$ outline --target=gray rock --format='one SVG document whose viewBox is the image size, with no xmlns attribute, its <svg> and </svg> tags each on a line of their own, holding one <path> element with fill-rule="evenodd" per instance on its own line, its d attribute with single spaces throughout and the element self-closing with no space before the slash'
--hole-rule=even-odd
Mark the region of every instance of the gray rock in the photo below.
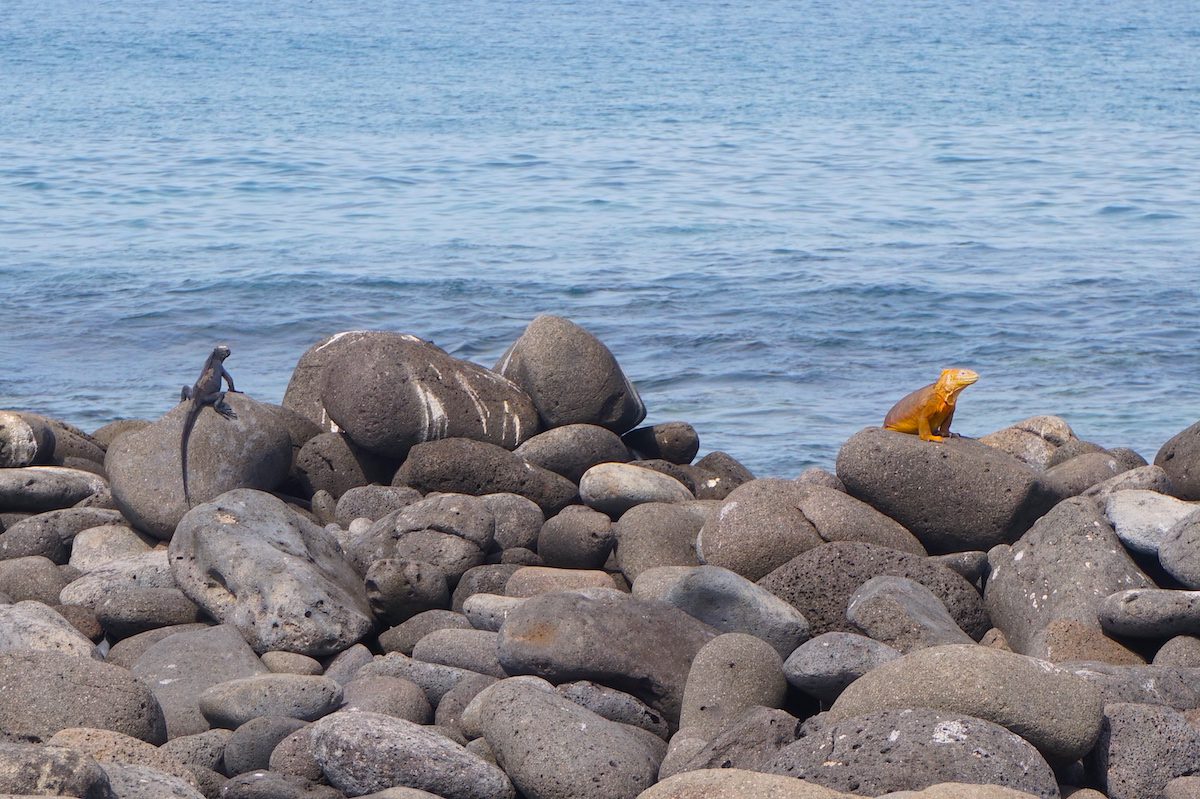
<svg viewBox="0 0 1200 799">
<path fill-rule="evenodd" d="M 323 675 L 343 686 L 355 677 L 359 669 L 374 661 L 374 656 L 366 646 L 360 643 L 347 648 L 328 660 Z"/>
<path fill-rule="evenodd" d="M 460 681 L 444 695 L 438 703 L 434 721 L 440 727 L 452 729 L 466 737 L 478 738 L 481 733 L 477 727 L 478 717 L 474 720 L 476 725 L 469 729 L 463 720 L 464 713 L 478 694 L 486 688 L 498 682 L 497 678 L 481 674 L 471 674 Z M 488 761 L 494 764 L 495 760 L 489 749 Z"/>
<path fill-rule="evenodd" d="M 633 799 L 656 781 L 659 761 L 649 746 L 628 727 L 608 720 L 555 693 L 534 688 L 516 681 L 504 680 L 484 690 L 475 700 L 480 703 L 482 732 L 500 765 L 523 795 L 554 799 Z"/>
<path fill-rule="evenodd" d="M 713 768 L 675 774 L 652 787 L 641 795 L 638 799 L 695 799 L 700 796 L 718 799 L 749 797 L 756 799 L 851 799 L 851 795 L 828 789 L 818 785 L 783 776 L 733 768 Z M 957 793 L 952 799 L 1027 799 L 1018 795 L 1005 797 L 969 797 Z"/>
<path fill-rule="evenodd" d="M 199 709 L 208 721 L 215 726 L 235 729 L 258 716 L 282 716 L 309 721 L 323 717 L 341 705 L 343 688 L 335 681 L 325 676 L 317 676 L 265 673 L 222 682 L 205 689 L 198 697 Z"/>
<path fill-rule="evenodd" d="M 870 506 L 839 490 L 825 486 L 794 481 L 803 488 L 799 495 L 798 508 L 824 541 L 857 541 L 880 545 L 917 555 L 925 555 L 926 551 L 919 541 L 899 523 L 883 515 Z"/>
<path fill-rule="evenodd" d="M 511 597 L 530 597 L 542 594 L 564 591 L 573 591 L 593 588 L 600 589 L 616 589 L 616 584 L 609 574 L 601 570 L 561 569 L 533 566 L 523 566 L 514 571 L 505 584 L 505 594 Z"/>
<path fill-rule="evenodd" d="M 123 524 L 105 524 L 82 530 L 74 536 L 68 563 L 82 572 L 86 572 L 112 561 L 145 553 L 152 547 L 130 527 Z"/>
<path fill-rule="evenodd" d="M 115 731 L 85 728 L 68 728 L 58 732 L 48 741 L 48 745 L 67 747 L 86 754 L 102 764 L 123 763 L 149 767 L 180 778 L 190 786 L 196 787 L 195 778 L 186 765 L 175 760 L 158 747 Z"/>
<path fill-rule="evenodd" d="M 1171 483 L 1174 495 L 1184 500 L 1200 500 L 1200 422 L 1197 422 L 1169 439 L 1159 450 L 1153 464 L 1163 469 Z"/>
<path fill-rule="evenodd" d="M 313 782 L 324 782 L 325 778 L 314 754 L 312 737 L 313 725 L 309 724 L 294 732 L 278 743 L 272 752 L 269 760 L 270 770 L 285 776 L 296 777 Z"/>
<path fill-rule="evenodd" d="M 113 589 L 97 603 L 94 610 L 99 621 L 110 639 L 116 640 L 157 628 L 204 621 L 206 617 L 201 612 L 198 606 L 176 588 L 163 588 L 120 586 Z"/>
<path fill-rule="evenodd" d="M 495 445 L 463 438 L 450 438 L 415 445 L 393 479 L 392 484 L 409 486 L 426 494 L 432 492 L 460 493 L 478 496 L 497 493 L 513 493 L 531 500 L 549 517 L 577 499 L 577 489 L 574 483 L 559 475 L 531 464 L 515 454 Z"/>
<path fill-rule="evenodd" d="M 416 788 L 449 799 L 512 799 L 515 795 L 511 782 L 504 772 L 436 733 L 408 721 L 380 714 L 363 712 L 339 712 L 317 722 L 312 732 L 314 753 L 330 784 L 348 794 L 356 796 L 397 786 Z"/>
<path fill-rule="evenodd" d="M 649 503 L 630 508 L 613 527 L 617 542 L 616 555 L 617 564 L 627 579 L 633 581 L 643 572 L 649 569 L 664 566 L 696 566 L 701 565 L 696 553 L 696 539 L 715 502 L 701 501 L 675 504 Z"/>
<path fill-rule="evenodd" d="M 702 646 L 717 634 L 713 629 L 671 606 L 604 591 L 591 594 L 571 593 L 547 594 L 531 598 L 510 613 L 499 634 L 498 652 L 501 665 L 508 674 L 536 674 L 557 683 L 588 679 L 628 692 L 665 714 L 670 721 L 677 720 L 690 663 Z"/>
<path fill-rule="evenodd" d="M 831 631 L 856 632 L 845 616 L 845 610 L 853 593 L 864 583 L 875 576 L 896 576 L 915 580 L 931 590 L 946 606 L 956 624 L 972 638 L 980 637 L 991 626 L 981 598 L 975 588 L 959 574 L 927 558 L 876 545 L 856 542 L 833 542 L 819 546 L 792 559 L 763 578 L 758 584 L 798 609 L 808 621 L 813 635 Z"/>
<path fill-rule="evenodd" d="M 910 709 L 886 709 L 849 718 L 835 718 L 827 713 L 811 718 L 801 727 L 799 739 L 781 750 L 765 771 L 810 781 L 838 790 L 876 796 L 890 791 L 914 790 L 949 781 L 1002 785 L 1045 799 L 1058 799 L 1060 794 L 1053 771 L 1036 749 L 1023 739 L 998 724 L 964 715 L 917 707 Z"/>
<path fill-rule="evenodd" d="M 1082 455 L 1087 454 L 1106 453 L 1102 445 L 1092 442 L 1073 438 L 1059 446 L 1052 455 L 1046 469 L 1052 468 Z"/>
<path fill-rule="evenodd" d="M 94 645 L 60 614 L 43 603 L 25 600 L 9 605 L 0 605 L 0 652 L 41 651 L 52 651 L 84 658 L 98 657 Z"/>
<path fill-rule="evenodd" d="M 479 593 L 470 595 L 463 603 L 462 611 L 472 626 L 475 630 L 498 631 L 510 612 L 524 601 L 525 597 L 511 597 L 492 594 Z"/>
<path fill-rule="evenodd" d="M 525 390 L 532 400 L 546 429 L 577 423 L 600 425 L 620 434 L 632 429 L 645 418 L 645 408 L 635 388 L 625 375 L 609 349 L 592 334 L 564 317 L 541 315 L 533 320 L 518 339 L 508 348 L 494 368 L 499 373 Z"/>
<path fill-rule="evenodd" d="M 9 526 L 0 536 L 0 559 L 10 559 L 28 556 L 43 556 L 57 563 L 67 563 L 69 544 L 80 531 L 99 525 L 123 523 L 123 518 L 118 511 L 98 508 L 70 508 L 36 514 Z"/>
<path fill-rule="evenodd" d="M 1125 471 L 1087 489 L 1081 495 L 1092 499 L 1103 506 L 1108 496 L 1116 491 L 1131 490 L 1145 490 L 1168 495 L 1174 495 L 1173 488 L 1165 472 L 1158 466 L 1148 465 Z"/>
<path fill-rule="evenodd" d="M 8 560 L 0 560 L 0 590 L 13 602 L 27 600 L 40 602 L 47 605 L 58 605 L 61 592 L 70 582 L 58 566 L 44 556 L 27 556 Z"/>
<path fill-rule="evenodd" d="M 694 496 L 700 484 L 704 483 L 708 478 L 708 474 L 693 466 L 676 464 L 660 459 L 635 460 L 631 465 L 650 470 L 670 477 L 681 483 Z"/>
<path fill-rule="evenodd" d="M 1162 645 L 1155 654 L 1152 665 L 1157 666 L 1169 666 L 1189 668 L 1200 668 L 1200 636 L 1179 635 L 1172 638 Z"/>
<path fill-rule="evenodd" d="M 986 552 L 978 551 L 963 552 L 932 556 L 931 560 L 952 570 L 961 575 L 974 585 L 979 586 L 981 581 L 988 569 L 988 560 Z"/>
<path fill-rule="evenodd" d="M 1200 591 L 1181 591 L 1151 588 L 1118 591 L 1105 599 L 1098 610 L 1098 622 L 1107 634 L 1137 638 L 1164 638 L 1183 634 L 1200 635 Z"/>
<path fill-rule="evenodd" d="M 602 463 L 587 470 L 579 482 L 580 497 L 585 504 L 614 518 L 618 518 L 632 507 L 647 503 L 681 503 L 695 499 L 691 492 L 679 481 L 662 473 L 627 463 Z"/>
<path fill-rule="evenodd" d="M 0 741 L 0 792 L 7 796 L 43 795 L 50 796 L 72 796 L 87 799 L 117 799 L 102 768 L 94 759 L 80 752 L 63 747 Z"/>
<path fill-rule="evenodd" d="M 1034 416 L 1013 424 L 1009 427 L 984 436 L 978 440 L 983 443 L 1005 452 L 1039 470 L 1044 470 L 1048 467 L 1055 451 L 1069 442 L 1077 439 L 1067 422 L 1059 416 Z"/>
<path fill-rule="evenodd" d="M 225 744 L 232 735 L 232 730 L 214 729 L 201 733 L 172 737 L 159 748 L 164 755 L 181 764 L 198 766 L 215 771 L 221 769 Z"/>
<path fill-rule="evenodd" d="M 447 610 L 438 609 L 422 612 L 379 635 L 380 648 L 385 652 L 400 652 L 406 655 L 411 655 L 414 645 L 425 635 L 436 629 L 472 629 L 472 624 L 463 614 Z"/>
<path fill-rule="evenodd" d="M 362 667 L 357 674 L 356 678 L 374 675 L 380 675 L 398 677 L 409 680 L 421 687 L 431 705 L 437 706 L 443 696 L 461 681 L 474 675 L 474 672 L 455 667 L 415 660 L 399 652 L 391 652 Z"/>
<path fill-rule="evenodd" d="M 870 671 L 902 656 L 899 651 L 885 644 L 855 633 L 841 632 L 826 632 L 804 643 L 793 651 L 784 663 L 784 674 L 790 685 L 826 703 L 832 703 L 848 685 Z"/>
<path fill-rule="evenodd" d="M 537 539 L 537 551 L 546 566 L 585 569 L 597 569 L 603 566 L 612 550 L 616 539 L 611 519 L 607 515 L 583 506 L 573 506 L 567 508 L 544 523 Z"/>
<path fill-rule="evenodd" d="M 1098 662 L 1064 663 L 1063 668 L 1092 685 L 1100 694 L 1104 705 L 1119 703 L 1151 704 L 1186 710 L 1200 707 L 1200 672 L 1195 669 L 1165 666 L 1120 666 Z"/>
<path fill-rule="evenodd" d="M 342 556 L 337 544 L 324 529 L 292 512 L 283 502 L 267 494 L 240 488 L 192 510 L 179 526 L 169 548 L 172 572 L 181 590 L 215 619 L 235 625 L 257 651 L 284 649 L 310 655 L 321 655 L 342 650 L 371 630 L 373 619 L 362 582 Z"/>
<path fill-rule="evenodd" d="M 956 438 L 941 442 L 923 442 L 916 436 L 869 427 L 856 434 L 844 444 L 837 458 L 837 474 L 851 495 L 867 503 L 910 530 L 931 553 L 987 549 L 996 544 L 1015 540 L 1051 507 L 1056 498 L 1045 488 L 1034 469 L 1001 451 L 969 439 Z"/>
<path fill-rule="evenodd" d="M 679 723 L 680 727 L 709 740 L 724 727 L 750 708 L 758 706 L 777 708 L 783 703 L 787 686 L 779 654 L 764 641 L 742 633 L 726 633 L 711 640 L 698 651 L 691 665 L 685 688 Z"/>
<path fill-rule="evenodd" d="M 531 463 L 561 475 L 575 483 L 579 483 L 584 473 L 597 464 L 613 462 L 624 463 L 631 460 L 630 453 L 619 436 L 606 428 L 590 424 L 570 424 L 548 430 L 530 438 L 516 449 L 515 453 Z"/>
<path fill-rule="evenodd" d="M 485 494 L 482 498 L 493 515 L 495 522 L 494 545 L 502 550 L 522 548 L 534 550 L 545 517 L 540 507 L 534 502 L 526 497 L 511 493 Z"/>
<path fill-rule="evenodd" d="M 1168 782 L 1177 777 L 1194 774 L 1200 759 L 1200 732 L 1179 712 L 1165 707 L 1140 704 L 1115 703 L 1105 706 L 1103 731 L 1087 762 L 1089 774 L 1110 799 L 1140 799 L 1163 796 Z"/>
<path fill-rule="evenodd" d="M 1002 630 L 1015 652 L 1058 661 L 1068 659 L 1107 659 L 1114 656 L 1109 650 L 1117 646 L 1105 639 L 1096 618 L 1099 607 L 1108 595 L 1125 589 L 1153 587 L 1153 582 L 1132 562 L 1110 526 L 1090 500 L 1075 498 L 1060 503 L 1012 547 L 998 546 L 989 553 L 990 574 L 985 587 L 985 601 L 994 625 Z M 1071 651 L 1055 651 L 1054 622 L 1072 621 L 1081 632 Z"/>
<path fill-rule="evenodd" d="M 306 722 L 294 718 L 275 716 L 262 716 L 250 720 L 239 726 L 228 739 L 223 750 L 223 760 L 227 774 L 233 776 L 256 770 L 268 770 L 270 757 L 275 746 L 292 733 L 307 726 Z"/>
<path fill-rule="evenodd" d="M 516 571 L 522 567 L 516 564 L 487 564 L 470 569 L 463 576 L 454 590 L 451 608 L 456 611 L 461 611 L 464 602 L 469 596 L 478 593 L 504 594 L 508 581 Z"/>
<path fill-rule="evenodd" d="M 423 561 L 383 558 L 373 562 L 367 570 L 364 583 L 371 608 L 381 623 L 395 625 L 428 610 L 445 608 L 451 602 L 446 573 L 440 568 Z"/>
<path fill-rule="evenodd" d="M 1090 488 L 1106 481 L 1127 470 L 1124 465 L 1105 451 L 1094 451 L 1077 455 L 1061 463 L 1052 466 L 1043 473 L 1043 482 L 1061 498 L 1078 496 Z"/>
<path fill-rule="evenodd" d="M 1090 750 L 1100 733 L 1101 701 L 1099 692 L 1078 676 L 1039 660 L 976 645 L 953 645 L 921 649 L 875 668 L 844 689 L 829 711 L 829 719 L 839 721 L 886 709 L 900 710 L 921 706 L 956 714 L 966 715 L 1000 724 L 1029 741 L 1048 759 L 1071 762 Z"/>
<path fill-rule="evenodd" d="M 343 799 L 346 795 L 327 785 L 317 784 L 301 777 L 269 771 L 256 770 L 230 779 L 221 789 L 220 799 Z"/>
<path fill-rule="evenodd" d="M 751 580 L 757 580 L 798 555 L 822 544 L 823 539 L 798 506 L 808 488 L 792 481 L 777 479 L 759 479 L 742 484 L 730 493 L 716 511 L 709 515 L 696 539 L 697 555 L 703 563 L 728 569 Z"/>
<path fill-rule="evenodd" d="M 1158 554 L 1160 562 L 1164 569 L 1187 588 L 1200 589 L 1200 511 L 1182 519 L 1170 528 L 1160 542 Z"/>
<path fill-rule="evenodd" d="M 443 664 L 501 678 L 508 676 L 497 657 L 498 633 L 481 630 L 444 629 L 432 631 L 417 642 L 412 654 L 414 660 Z"/>
<path fill-rule="evenodd" d="M 484 552 L 479 547 L 462 537 L 433 530 L 418 530 L 403 534 L 395 541 L 392 552 L 396 560 L 422 562 L 442 571 L 449 586 L 458 583 L 466 572 L 484 563 Z"/>
<path fill-rule="evenodd" d="M 68 508 L 90 496 L 107 490 L 110 484 L 102 477 L 87 471 L 56 466 L 28 466 L 30 467 L 0 469 L 0 507 L 8 511 L 27 511 L 38 513 Z"/>
<path fill-rule="evenodd" d="M 278 413 L 240 393 L 226 395 L 226 401 L 237 413 L 237 419 L 226 419 L 206 408 L 197 417 L 189 438 L 188 487 L 193 503 L 206 502 L 227 491 L 240 488 L 273 489 L 286 478 L 292 461 L 290 436 Z M 181 403 L 156 422 L 142 430 L 121 436 L 108 451 L 105 463 L 116 505 L 135 527 L 167 541 L 188 509 L 183 496 L 179 442 L 189 403 Z"/>
<path fill-rule="evenodd" d="M 422 498 L 419 492 L 410 488 L 385 485 L 363 485 L 346 490 L 337 500 L 336 509 L 336 521 L 343 527 L 348 527 L 355 518 L 366 518 L 375 521 L 415 503 Z M 386 482 L 390 482 L 390 475 Z"/>
<path fill-rule="evenodd" d="M 79 428 L 58 419 L 27 412 L 17 412 L 27 423 L 48 427 L 54 434 L 54 445 L 53 462 L 58 465 L 65 461 L 90 462 L 95 465 L 103 464 L 105 448 L 91 436 Z"/>
<path fill-rule="evenodd" d="M 91 438 L 106 450 L 117 437 L 125 433 L 142 429 L 151 424 L 151 420 L 141 419 L 121 419 L 104 425 L 91 432 Z"/>
<path fill-rule="evenodd" d="M 234 627 L 221 625 L 217 627 L 174 633 L 151 645 L 134 663 L 131 669 L 132 674 L 151 689 L 165 717 L 167 731 L 171 739 L 206 732 L 210 725 L 199 709 L 199 696 L 209 687 L 232 680 L 267 672 L 265 668 Z"/>
<path fill-rule="evenodd" d="M 9 734 L 32 740 L 45 740 L 60 730 L 69 727 L 85 727 L 113 730 L 158 745 L 166 739 L 166 728 L 162 710 L 150 690 L 124 669 L 90 659 L 54 652 L 0 653 L 0 728 Z"/>
<path fill-rule="evenodd" d="M 373 331 L 344 331 L 325 338 L 313 345 L 302 355 L 293 371 L 284 395 L 282 406 L 315 424 L 322 431 L 333 432 L 338 430 L 337 426 L 329 416 L 322 403 L 321 394 L 324 384 L 326 367 L 344 357 L 352 357 L 356 347 L 363 341 L 379 334 Z"/>
<path fill-rule="evenodd" d="M 261 657 L 262 664 L 274 673 L 284 673 L 314 675 L 320 675 L 323 671 L 321 664 L 315 659 L 301 654 L 283 651 L 267 651 Z"/>
<path fill-rule="evenodd" d="M 424 561 L 438 566 L 455 582 L 465 570 L 462 565 L 469 563 L 466 568 L 482 564 L 484 552 L 490 548 L 494 538 L 495 518 L 485 501 L 475 496 L 451 493 L 432 496 L 418 500 L 378 520 L 350 544 L 348 554 L 358 569 L 364 573 L 375 560 L 407 554 L 411 559 Z M 443 540 L 441 534 L 463 539 L 461 543 Z M 415 534 L 419 534 L 411 541 L 403 540 Z M 411 557 L 424 552 L 428 557 Z"/>
<path fill-rule="evenodd" d="M 631 430 L 622 436 L 623 443 L 641 458 L 650 459 L 662 459 L 668 462 L 678 464 L 690 464 L 698 452 L 699 446 L 699 437 L 693 426 L 685 422 L 676 421 L 663 423 Z"/>
<path fill-rule="evenodd" d="M 183 778 L 146 766 L 112 762 L 100 764 L 108 777 L 110 785 L 116 795 L 122 799 L 205 799 L 204 795 Z"/>
<path fill-rule="evenodd" d="M 633 595 L 640 598 L 662 601 L 677 607 L 697 619 L 724 633 L 740 632 L 754 636 L 770 644 L 781 657 L 786 657 L 809 636 L 809 623 L 796 608 L 763 588 L 729 570 L 714 566 L 693 567 L 659 567 L 642 572 L 634 582 Z"/>
<path fill-rule="evenodd" d="M 305 442 L 295 457 L 292 474 L 294 480 L 306 496 L 322 490 L 337 498 L 356 488 L 366 487 L 372 483 L 389 483 L 398 465 L 397 460 L 373 453 L 359 446 L 342 432 L 323 432 Z"/>
<path fill-rule="evenodd" d="M 847 619 L 873 639 L 886 644 L 903 653 L 926 647 L 950 644 L 973 644 L 974 640 L 958 627 L 941 601 L 924 585 L 902 577 L 882 576 L 870 579 L 857 589 L 850 599 L 846 611 Z"/>
<path fill-rule="evenodd" d="M 669 739 L 670 731 L 666 719 L 643 702 L 630 694 L 589 681 L 575 681 L 557 686 L 558 692 L 567 699 L 611 721 L 643 729 L 665 740 Z"/>
<path fill-rule="evenodd" d="M 698 739 L 698 747 L 682 737 L 688 734 L 688 729 L 682 729 L 672 740 L 671 751 L 660 767 L 659 778 L 664 779 L 676 773 L 706 768 L 765 770 L 783 748 L 796 740 L 801 723 L 797 718 L 781 710 L 763 707 L 751 707 L 733 719 L 709 741 Z"/>
<path fill-rule="evenodd" d="M 419 724 L 429 724 L 433 718 L 433 710 L 422 689 L 410 680 L 380 675 L 366 675 L 347 682 L 343 690 L 343 702 L 342 709 L 378 713 L 404 719 Z"/>
<path fill-rule="evenodd" d="M 62 604 L 73 604 L 95 609 L 114 591 L 128 587 L 161 589 L 177 587 L 170 568 L 167 550 L 158 549 L 136 555 L 114 560 L 93 569 L 66 585 L 61 591 L 59 597 Z"/>
<path fill-rule="evenodd" d="M 26 418 L 19 414 L 8 411 L 0 411 L 0 468 L 16 468 L 49 463 L 54 456 L 55 436 L 51 427 L 33 418 Z"/>
<path fill-rule="evenodd" d="M 721 451 L 713 451 L 698 460 L 694 465 L 705 478 L 697 488 L 697 499 L 721 500 L 726 498 L 730 492 L 742 484 L 754 479 L 754 475 L 748 469 L 729 454 Z"/>
<path fill-rule="evenodd" d="M 346 338 L 337 355 L 325 364 L 320 399 L 330 418 L 358 445 L 385 457 L 404 458 L 413 445 L 438 439 L 467 438 L 513 449 L 538 431 L 537 416 L 530 398 L 514 383 L 480 366 L 453 357 L 431 343 L 409 335 L 377 332 L 353 334 Z"/>
</svg>

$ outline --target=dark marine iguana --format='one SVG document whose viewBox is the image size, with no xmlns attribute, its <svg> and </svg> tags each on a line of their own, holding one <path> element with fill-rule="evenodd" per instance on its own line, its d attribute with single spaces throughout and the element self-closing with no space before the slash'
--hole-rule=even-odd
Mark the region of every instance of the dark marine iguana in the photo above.
<svg viewBox="0 0 1200 799">
<path fill-rule="evenodd" d="M 223 379 L 227 384 L 229 392 L 238 393 L 228 372 L 223 366 L 223 362 L 230 354 L 230 349 L 224 345 L 217 345 L 207 359 L 201 373 L 193 387 L 182 386 L 180 401 L 191 403 L 183 424 L 180 447 L 184 496 L 187 506 L 192 507 L 188 486 L 188 444 L 191 431 L 200 412 L 206 406 L 210 406 L 223 417 L 229 419 L 237 419 L 235 411 L 224 401 L 226 392 L 220 390 Z"/>
</svg>

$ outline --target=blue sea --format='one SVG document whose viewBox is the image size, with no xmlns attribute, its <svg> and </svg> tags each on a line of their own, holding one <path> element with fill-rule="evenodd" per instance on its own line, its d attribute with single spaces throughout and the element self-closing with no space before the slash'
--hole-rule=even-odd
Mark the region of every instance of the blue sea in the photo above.
<svg viewBox="0 0 1200 799">
<path fill-rule="evenodd" d="M 700 431 L 702 450 L 725 449 L 760 475 L 793 476 L 809 465 L 831 466 L 841 442 L 947 366 L 970 366 L 982 376 L 960 399 L 955 431 L 978 436 L 1033 414 L 1062 414 L 1080 436 L 1107 446 L 1131 446 L 1150 459 L 1167 438 L 1200 418 L 1200 12 L 1195 0 L 1063 2 L 598 0 L 590 2 L 141 0 L 2 0 L 0 25 L 0 407 L 35 409 L 91 429 L 112 420 L 167 412 L 217 341 L 233 348 L 227 365 L 239 389 L 278 402 L 300 353 L 324 336 L 346 329 L 407 331 L 489 367 L 537 313 L 565 314 L 606 342 L 642 394 L 652 422 L 686 419 Z"/>
</svg>

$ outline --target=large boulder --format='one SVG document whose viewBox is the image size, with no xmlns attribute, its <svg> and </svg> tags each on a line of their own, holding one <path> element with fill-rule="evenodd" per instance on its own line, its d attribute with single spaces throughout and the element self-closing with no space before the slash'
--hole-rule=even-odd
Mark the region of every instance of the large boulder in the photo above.
<svg viewBox="0 0 1200 799">
<path fill-rule="evenodd" d="M 7 796 L 71 796 L 86 799 L 116 799 L 117 795 L 111 788 L 108 777 L 96 761 L 82 752 L 62 746 L 43 746 L 34 744 L 0 741 L 0 794 Z"/>
<path fill-rule="evenodd" d="M 341 651 L 369 632 L 374 623 L 363 583 L 345 559 L 332 535 L 269 494 L 241 488 L 193 509 L 181 522 L 169 548 L 171 569 L 181 590 L 215 619 L 235 626 L 259 653 L 277 648 L 314 656 Z"/>
<path fill-rule="evenodd" d="M 893 576 L 911 579 L 930 589 L 944 604 L 957 625 L 975 640 L 980 637 L 991 627 L 981 598 L 972 584 L 959 574 L 932 559 L 873 544 L 841 541 L 828 543 L 805 552 L 766 575 L 758 584 L 798 609 L 810 623 L 813 636 L 830 631 L 858 632 L 857 628 L 846 619 L 846 611 L 851 597 L 860 586 L 876 576 Z"/>
<path fill-rule="evenodd" d="M 39 513 L 68 508 L 93 495 L 106 491 L 110 484 L 102 477 L 89 471 L 57 466 L 30 466 L 21 468 L 0 468 L 0 510 Z"/>
<path fill-rule="evenodd" d="M 1154 464 L 1163 469 L 1171 483 L 1175 496 L 1187 500 L 1200 500 L 1200 420 L 1164 443 L 1155 456 Z"/>
<path fill-rule="evenodd" d="M 848 492 L 908 528 L 931 553 L 985 550 L 998 543 L 1014 541 L 1057 500 L 1032 467 L 1001 451 L 970 439 L 954 438 L 939 442 L 922 441 L 919 437 L 880 428 L 866 428 L 850 438 L 839 452 L 836 469 Z"/>
<path fill-rule="evenodd" d="M 55 436 L 51 427 L 39 420 L 8 411 L 0 411 L 0 468 L 16 468 L 49 463 L 54 455 Z"/>
<path fill-rule="evenodd" d="M 799 508 L 800 499 L 807 487 L 792 481 L 777 479 L 756 479 L 738 486 L 723 501 L 717 510 L 709 515 L 696 539 L 697 555 L 703 563 L 728 569 L 750 580 L 757 580 L 802 553 L 824 543 L 816 529 Z"/>
<path fill-rule="evenodd" d="M 324 365 L 320 400 L 330 419 L 360 447 L 386 457 L 403 458 L 416 443 L 459 436 L 513 449 L 538 431 L 537 414 L 529 397 L 515 384 L 488 369 L 453 357 L 430 342 L 408 335 L 385 332 L 358 332 L 339 338 L 337 353 Z"/>
<path fill-rule="evenodd" d="M 235 410 L 237 419 L 224 418 L 210 408 L 202 408 L 190 433 L 188 451 L 188 487 L 193 503 L 204 502 L 235 488 L 252 488 L 268 491 L 279 485 L 287 476 L 292 460 L 291 440 L 287 428 L 274 409 L 239 393 L 226 393 L 225 402 Z M 181 433 L 191 403 L 180 403 L 152 425 L 119 437 L 108 450 L 105 465 L 116 506 L 135 527 L 166 541 L 189 508 L 183 494 L 180 453 Z"/>
<path fill-rule="evenodd" d="M 1177 777 L 1194 774 L 1200 761 L 1200 733 L 1184 714 L 1170 708 L 1143 704 L 1115 703 L 1105 706 L 1103 730 L 1096 746 L 1086 761 L 1090 775 L 1110 799 L 1140 799 L 1163 796 L 1168 782 Z"/>
<path fill-rule="evenodd" d="M 924 707 L 984 719 L 1005 727 L 1029 741 L 1052 762 L 1071 762 L 1089 751 L 1100 734 L 1102 705 L 1099 692 L 1080 677 L 1039 660 L 978 645 L 951 645 L 921 649 L 875 668 L 848 686 L 829 710 L 830 720 L 849 719 L 879 710 Z"/>
<path fill-rule="evenodd" d="M 166 740 L 166 727 L 162 710 L 149 688 L 123 668 L 58 652 L 27 652 L 0 654 L 0 729 L 11 735 L 30 740 L 45 741 L 63 728 L 84 727 L 113 730 L 159 746 Z"/>
<path fill-rule="evenodd" d="M 564 317 L 541 315 L 534 319 L 500 359 L 494 369 L 526 391 L 531 398 L 545 427 L 550 428 L 576 423 L 595 424 L 621 434 L 632 429 L 645 418 L 645 408 L 635 388 L 622 371 L 609 349 L 592 334 Z"/>
<path fill-rule="evenodd" d="M 500 663 L 509 674 L 535 674 L 556 683 L 589 680 L 628 692 L 664 713 L 671 721 L 677 720 L 690 665 L 698 650 L 718 632 L 678 609 L 662 603 L 630 597 L 606 588 L 582 592 L 551 593 L 529 598 L 509 613 L 499 632 L 498 649 Z"/>
<path fill-rule="evenodd" d="M 1135 565 L 1106 519 L 1090 499 L 1072 498 L 1060 503 L 1012 546 L 997 546 L 989 552 L 990 575 L 985 586 L 985 603 L 994 625 L 1003 631 L 1013 651 L 1052 660 L 1108 660 L 1119 655 L 1119 645 L 1105 638 L 1096 617 L 1103 602 L 1110 594 L 1129 589 L 1154 587 L 1152 580 Z M 1063 630 L 1072 630 L 1069 647 L 1064 650 Z"/>
</svg>

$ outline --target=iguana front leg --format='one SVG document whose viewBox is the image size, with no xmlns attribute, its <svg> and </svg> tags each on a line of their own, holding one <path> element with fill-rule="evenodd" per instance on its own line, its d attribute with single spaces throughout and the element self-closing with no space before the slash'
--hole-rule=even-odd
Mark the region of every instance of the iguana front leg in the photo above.
<svg viewBox="0 0 1200 799">
<path fill-rule="evenodd" d="M 918 433 L 921 440 L 939 442 L 943 440 L 941 436 L 936 435 L 932 432 L 928 416 L 923 413 L 918 416 Z"/>
<path fill-rule="evenodd" d="M 944 419 L 937 429 L 933 431 L 935 435 L 946 437 L 952 437 L 950 430 L 950 428 L 954 413 L 954 406 L 950 406 L 944 417 Z"/>
<path fill-rule="evenodd" d="M 221 369 L 221 376 L 227 385 L 229 392 L 236 393 L 243 393 L 234 388 L 234 384 L 230 374 L 222 364 Z"/>
</svg>

